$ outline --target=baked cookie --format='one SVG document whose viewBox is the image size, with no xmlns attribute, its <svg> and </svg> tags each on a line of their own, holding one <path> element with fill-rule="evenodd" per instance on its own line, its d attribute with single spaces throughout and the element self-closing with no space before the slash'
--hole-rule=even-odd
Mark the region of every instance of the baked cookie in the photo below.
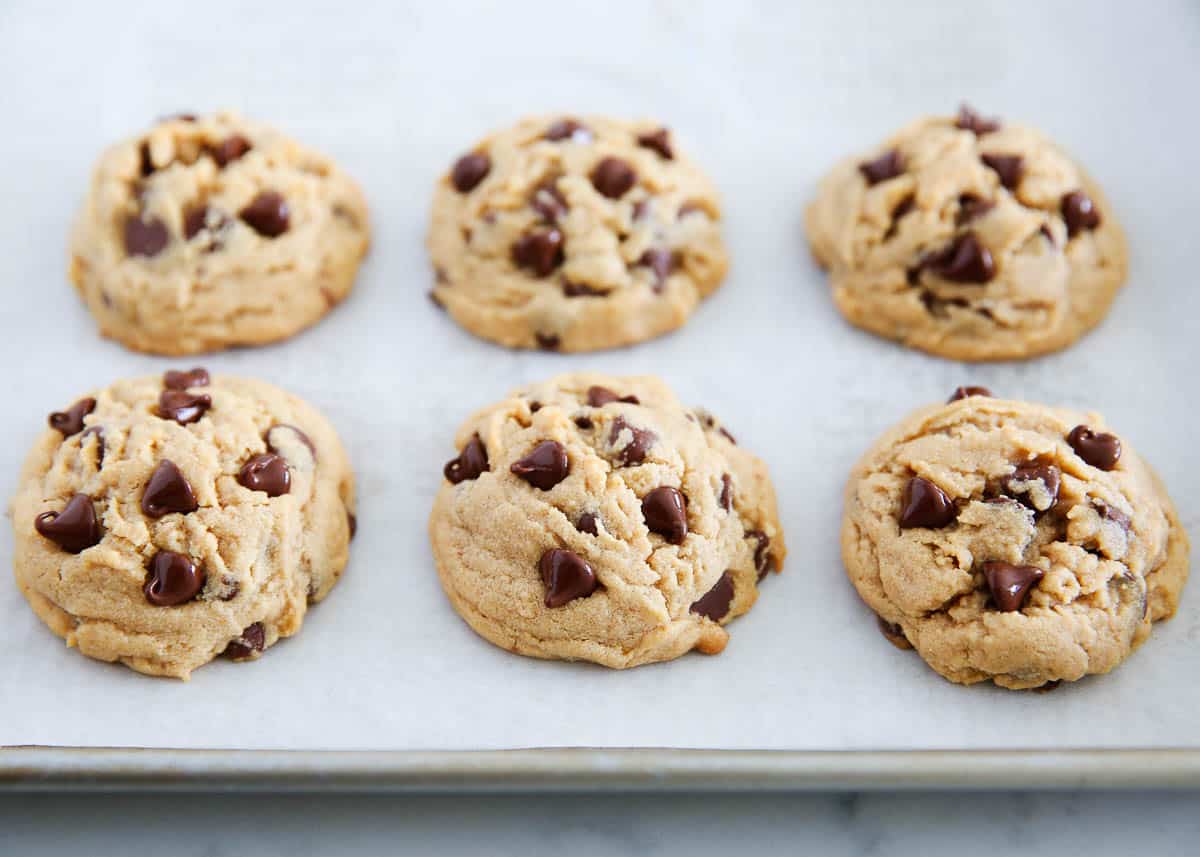
<svg viewBox="0 0 1200 857">
<path fill-rule="evenodd" d="M 273 130 L 228 112 L 206 117 L 179 116 L 165 119 L 142 135 L 114 146 L 100 157 L 71 241 L 69 275 L 99 324 L 102 333 L 135 350 L 163 354 L 185 354 L 282 340 L 313 324 L 349 293 L 369 237 L 366 203 L 358 186 L 329 160 Z"/>
<path fill-rule="evenodd" d="M 657 124 L 600 118 L 545 117 L 528 119 L 490 136 L 457 160 L 436 185 L 428 243 L 436 276 L 433 299 L 470 332 L 506 346 L 578 352 L 623 346 L 658 336 L 681 326 L 702 299 L 717 289 L 727 268 L 727 257 L 720 231 L 720 207 L 712 184 L 678 149 L 671 133 Z"/>
<path fill-rule="evenodd" d="M 706 411 L 685 409 L 657 378 L 572 374 L 522 388 L 470 418 L 457 433 L 458 457 L 449 462 L 430 518 L 430 535 L 439 577 L 454 608 L 477 633 L 504 649 L 534 657 L 591 661 L 618 669 L 672 659 L 694 648 L 709 654 L 721 652 L 729 639 L 723 625 L 753 607 L 759 582 L 771 570 L 779 571 L 786 552 L 770 478 L 762 461 L 736 445 L 731 435 Z"/>
<path fill-rule="evenodd" d="M 993 398 L 982 388 L 960 388 L 948 404 L 920 409 L 882 437 L 854 468 L 847 485 L 841 545 L 846 569 L 861 597 L 878 615 L 886 636 L 899 645 L 911 645 L 940 675 L 964 685 L 987 680 L 1006 688 L 1037 688 L 1112 670 L 1148 635 L 1150 624 L 1174 614 L 1188 574 L 1188 538 L 1161 483 L 1123 438 L 1110 434 L 1099 415 Z"/>
<path fill-rule="evenodd" d="M 219 655 L 239 660 L 257 657 L 267 646 L 300 630 L 308 605 L 324 599 L 345 567 L 354 521 L 354 480 L 345 454 L 332 427 L 321 414 L 299 399 L 261 381 L 218 376 L 196 369 L 118 382 L 50 416 L 50 426 L 29 454 L 12 507 L 16 581 L 40 619 L 84 655 L 106 661 L 119 661 L 142 673 L 182 678 Z"/>
<path fill-rule="evenodd" d="M 1066 347 L 1102 320 L 1127 273 L 1125 238 L 1100 190 L 1082 170 L 1054 144 L 1034 129 L 981 118 L 965 107 L 957 117 L 924 118 L 907 127 L 871 153 L 843 162 L 825 179 L 807 213 L 807 232 L 814 256 L 830 273 L 835 303 L 850 322 L 873 333 L 937 355 L 971 361 L 1029 358 Z"/>
</svg>

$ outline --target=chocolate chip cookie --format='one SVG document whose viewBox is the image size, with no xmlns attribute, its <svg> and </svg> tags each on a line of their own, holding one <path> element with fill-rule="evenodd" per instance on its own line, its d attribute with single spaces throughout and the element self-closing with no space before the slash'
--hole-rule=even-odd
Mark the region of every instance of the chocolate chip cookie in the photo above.
<svg viewBox="0 0 1200 857">
<path fill-rule="evenodd" d="M 847 573 L 863 599 L 879 616 L 887 637 L 899 645 L 911 645 L 933 669 L 951 681 L 966 684 L 989 680 L 1005 688 L 1036 688 L 1111 670 L 1148 636 L 1151 623 L 1173 616 L 1188 575 L 1188 540 L 1164 486 L 1124 439 L 1106 427 L 1100 415 L 994 398 L 981 388 L 959 389 L 949 403 L 920 409 L 884 435 L 853 469 L 846 491 L 842 546 Z"/>
<path fill-rule="evenodd" d="M 534 657 L 591 661 L 618 669 L 672 659 L 694 648 L 706 653 L 722 652 L 729 637 L 723 625 L 753 607 L 761 579 L 782 567 L 785 550 L 772 484 L 762 461 L 742 449 L 709 412 L 685 409 L 663 383 L 656 378 L 573 374 L 525 387 L 471 417 L 457 433 L 458 455 L 447 464 L 430 520 L 430 537 L 440 578 L 453 607 L 476 632 L 503 649 Z"/>
<path fill-rule="evenodd" d="M 1126 275 L 1127 253 L 1123 233 L 1098 187 L 1062 150 L 1034 129 L 984 118 L 964 107 L 957 117 L 926 118 L 912 124 L 869 153 L 844 161 L 825 179 L 807 213 L 807 232 L 814 257 L 829 271 L 835 303 L 848 320 L 863 329 L 937 355 L 971 361 L 1029 358 L 1068 346 L 1102 320 Z"/>
<path fill-rule="evenodd" d="M 187 678 L 192 670 L 215 658 L 252 659 L 281 638 L 299 632 L 308 604 L 323 600 L 343 572 L 353 526 L 354 482 L 347 458 L 331 425 L 307 403 L 264 382 L 217 376 L 195 369 L 118 382 L 49 416 L 49 426 L 29 454 L 13 504 L 15 579 L 38 616 L 57 634 L 88 657 L 121 662 L 142 673 Z"/>
<path fill-rule="evenodd" d="M 164 354 L 185 354 L 282 340 L 313 324 L 348 294 L 370 239 L 366 205 L 359 187 L 330 160 L 271 129 L 228 112 L 205 117 L 177 116 L 162 121 L 145 133 L 110 148 L 99 160 L 71 241 L 69 275 L 99 324 L 101 332 L 135 350 Z"/>
<path fill-rule="evenodd" d="M 622 346 L 652 338 L 682 326 L 700 301 L 718 288 L 728 265 L 720 230 L 720 207 L 711 182 L 683 155 L 670 131 L 654 123 L 557 116 L 527 119 L 509 129 L 492 134 L 456 160 L 436 185 L 428 243 L 437 279 L 431 296 L 462 326 L 477 335 L 509 347 L 579 352 Z"/>
</svg>

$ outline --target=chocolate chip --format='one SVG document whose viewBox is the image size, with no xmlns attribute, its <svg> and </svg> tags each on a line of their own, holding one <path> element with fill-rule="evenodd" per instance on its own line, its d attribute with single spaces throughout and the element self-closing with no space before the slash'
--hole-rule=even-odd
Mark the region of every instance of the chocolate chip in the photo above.
<svg viewBox="0 0 1200 857">
<path fill-rule="evenodd" d="M 637 178 L 636 173 L 628 163 L 618 158 L 612 157 L 606 157 L 599 162 L 591 173 L 591 181 L 596 190 L 604 196 L 611 199 L 619 199 L 635 185 Z"/>
<path fill-rule="evenodd" d="M 564 256 L 564 240 L 562 232 L 555 227 L 532 230 L 522 236 L 513 244 L 511 253 L 514 264 L 531 271 L 537 277 L 547 276 L 562 264 Z"/>
<path fill-rule="evenodd" d="M 228 218 L 205 205 L 199 205 L 187 209 L 184 216 L 184 239 L 190 240 L 207 228 L 211 232 L 216 232 L 228 224 Z M 214 241 L 207 249 L 212 249 L 219 245 Z"/>
<path fill-rule="evenodd" d="M 651 490 L 642 500 L 642 510 L 644 519 L 649 530 L 662 536 L 671 544 L 682 544 L 688 532 L 687 510 L 685 496 L 677 489 L 670 486 L 661 486 Z"/>
<path fill-rule="evenodd" d="M 964 104 L 961 107 L 955 124 L 957 128 L 972 131 L 977 137 L 996 131 L 1001 127 L 1001 123 L 996 119 L 986 119 L 977 114 L 968 106 Z"/>
<path fill-rule="evenodd" d="M 594 513 L 590 512 L 586 512 L 581 515 L 576 523 L 576 528 L 581 532 L 594 536 L 598 536 L 598 516 Z"/>
<path fill-rule="evenodd" d="M 240 158 L 251 150 L 252 146 L 249 140 L 240 135 L 232 135 L 211 149 L 211 153 L 218 166 L 223 168 L 229 163 Z"/>
<path fill-rule="evenodd" d="M 39 515 L 34 522 L 35 530 L 44 537 L 54 542 L 65 551 L 75 555 L 98 543 L 104 535 L 97 519 L 91 497 L 80 492 L 71 497 L 61 512 L 46 512 Z"/>
<path fill-rule="evenodd" d="M 96 439 L 96 448 L 97 468 L 102 468 L 106 449 L 103 428 L 100 426 L 92 426 L 83 431 L 80 442 L 82 447 L 83 439 L 93 435 Z"/>
<path fill-rule="evenodd" d="M 1015 496 L 1025 505 L 1037 511 L 1046 511 L 1056 503 L 1061 483 L 1061 471 L 1053 464 L 1034 463 L 1019 466 L 1004 480 L 1004 490 L 1011 496 Z M 1045 497 L 1041 496 L 1026 483 L 1038 482 L 1042 484 Z"/>
<path fill-rule="evenodd" d="M 989 281 L 995 276 L 995 267 L 992 255 L 988 249 L 981 244 L 973 232 L 966 232 L 959 236 L 945 249 L 928 260 L 924 265 L 942 278 L 953 282 L 982 284 Z"/>
<path fill-rule="evenodd" d="M 588 387 L 587 394 L 587 402 L 590 407 L 601 407 L 614 402 L 640 405 L 639 399 L 633 395 L 620 396 L 609 388 L 597 385 Z"/>
<path fill-rule="evenodd" d="M 585 430 L 589 430 L 593 428 L 594 424 L 592 420 L 585 416 L 575 417 L 573 421 L 578 428 Z"/>
<path fill-rule="evenodd" d="M 1016 565 L 999 561 L 988 561 L 983 564 L 983 570 L 993 601 L 999 610 L 1006 612 L 1020 611 L 1031 588 L 1044 577 L 1044 571 L 1038 567 L 1026 565 Z"/>
<path fill-rule="evenodd" d="M 543 136 L 546 141 L 558 142 L 569 139 L 577 143 L 586 143 L 591 141 L 593 137 L 592 132 L 585 126 L 573 119 L 565 118 L 554 122 L 546 131 Z"/>
<path fill-rule="evenodd" d="M 625 432 L 631 433 L 632 439 L 617 454 L 618 460 L 625 466 L 641 464 L 645 459 L 646 454 L 657 439 L 656 434 L 652 431 L 636 428 L 627 423 L 624 418 L 619 416 L 612 423 L 609 440 L 609 444 L 616 444 Z"/>
<path fill-rule="evenodd" d="M 548 440 L 540 443 L 525 456 L 512 464 L 510 471 L 534 487 L 547 491 L 565 479 L 569 471 L 569 461 L 565 448 L 556 441 Z"/>
<path fill-rule="evenodd" d="M 539 348 L 543 350 L 552 351 L 557 350 L 560 344 L 560 337 L 555 334 L 551 334 L 540 332 L 535 332 L 535 340 Z"/>
<path fill-rule="evenodd" d="M 998 175 L 1002 185 L 1011 191 L 1016 189 L 1023 175 L 1023 158 L 1019 155 L 985 154 L 981 154 L 981 161 Z"/>
<path fill-rule="evenodd" d="M 536 188 L 531 198 L 531 206 L 542 218 L 554 224 L 567 213 L 568 207 L 566 199 L 558 189 L 555 182 L 551 181 L 543 184 Z"/>
<path fill-rule="evenodd" d="M 1053 234 L 1048 224 L 1044 223 L 1039 228 L 1039 232 L 1052 247 L 1057 247 L 1057 243 Z"/>
<path fill-rule="evenodd" d="M 956 224 L 961 226 L 980 218 L 994 207 L 994 203 L 974 194 L 967 193 L 960 196 L 958 200 L 960 206 L 956 219 Z"/>
<path fill-rule="evenodd" d="M 1030 690 L 1035 693 L 1048 693 L 1059 688 L 1062 683 L 1062 680 L 1052 680 Z"/>
<path fill-rule="evenodd" d="M 666 128 L 661 128 L 655 131 L 638 135 L 637 140 L 638 145 L 656 151 L 663 159 L 673 160 L 673 150 L 670 140 L 670 131 Z"/>
<path fill-rule="evenodd" d="M 452 168 L 451 179 L 453 184 L 457 191 L 464 194 L 471 191 L 480 184 L 490 171 L 491 165 L 490 158 L 485 154 L 476 152 L 465 155 L 458 159 Z"/>
<path fill-rule="evenodd" d="M 198 421 L 212 405 L 211 397 L 207 394 L 194 394 L 184 390 L 164 390 L 159 396 L 158 414 L 161 418 L 175 420 L 179 425 L 184 425 Z"/>
<path fill-rule="evenodd" d="M 649 248 L 641 256 L 638 261 L 639 266 L 647 267 L 654 273 L 653 291 L 661 292 L 666 281 L 674 268 L 673 254 L 665 248 Z"/>
<path fill-rule="evenodd" d="M 942 528 L 953 522 L 957 515 L 956 507 L 948 495 L 934 483 L 921 477 L 913 477 L 908 482 L 902 495 L 902 509 L 899 520 L 899 528 Z"/>
<path fill-rule="evenodd" d="M 166 607 L 181 605 L 195 598 L 203 588 L 206 577 L 204 569 L 195 565 L 188 556 L 170 551 L 160 551 L 153 558 L 143 590 L 147 601 L 155 606 Z"/>
<path fill-rule="evenodd" d="M 947 401 L 947 404 L 967 398 L 976 396 L 983 397 L 993 397 L 992 393 L 988 388 L 981 386 L 959 386 L 954 391 L 951 396 Z"/>
<path fill-rule="evenodd" d="M 881 616 L 877 616 L 877 626 L 883 636 L 896 647 L 903 650 L 907 650 L 912 648 L 900 625 L 888 622 Z"/>
<path fill-rule="evenodd" d="M 719 503 L 720 507 L 727 511 L 731 511 L 733 507 L 733 491 L 731 475 L 727 473 L 722 475 L 722 488 L 719 497 Z"/>
<path fill-rule="evenodd" d="M 704 617 L 718 622 L 728 614 L 735 593 L 732 578 L 729 571 L 725 571 L 711 589 L 703 596 L 690 606 L 689 611 Z"/>
<path fill-rule="evenodd" d="M 231 641 L 223 652 L 223 656 L 235 660 L 248 658 L 255 653 L 263 651 L 265 644 L 265 629 L 261 622 L 255 622 L 246 628 L 239 637 Z"/>
<path fill-rule="evenodd" d="M 128 256 L 138 256 L 153 257 L 159 254 L 166 246 L 168 242 L 168 233 L 165 225 L 160 219 L 143 220 L 140 215 L 128 215 L 124 224 L 124 245 Z"/>
<path fill-rule="evenodd" d="M 317 456 L 315 446 L 307 434 L 295 426 L 287 424 L 275 424 L 266 432 L 265 439 L 269 451 L 287 459 L 284 450 L 287 445 L 287 435 L 293 436 L 306 447 L 315 461 Z"/>
<path fill-rule="evenodd" d="M 638 221 L 644 218 L 649 212 L 651 205 L 650 200 L 644 199 L 634 203 L 632 210 L 632 220 Z"/>
<path fill-rule="evenodd" d="M 737 442 L 735 438 L 728 430 L 723 427 L 717 428 L 717 432 L 721 435 L 730 443 L 736 446 Z"/>
<path fill-rule="evenodd" d="M 1093 201 L 1082 191 L 1077 190 L 1063 196 L 1061 202 L 1061 212 L 1067 228 L 1068 238 L 1072 238 L 1080 232 L 1097 228 L 1101 222 L 1101 215 L 1094 205 Z"/>
<path fill-rule="evenodd" d="M 476 432 L 463 448 L 459 456 L 446 464 L 443 471 L 445 478 L 455 485 L 463 481 L 476 479 L 482 473 L 489 470 L 489 463 L 486 449 L 478 433 Z"/>
<path fill-rule="evenodd" d="M 256 232 L 264 237 L 275 238 L 285 233 L 289 227 L 290 213 L 288 204 L 282 195 L 273 191 L 263 191 L 256 195 L 252 201 L 239 212 L 239 217 Z"/>
<path fill-rule="evenodd" d="M 758 575 L 757 579 L 761 581 L 771 569 L 777 567 L 777 563 L 773 554 L 769 552 L 770 538 L 763 530 L 750 530 L 745 533 L 745 538 L 754 539 L 757 543 L 754 552 L 754 562 Z"/>
<path fill-rule="evenodd" d="M 539 562 L 539 570 L 546 589 L 544 601 L 546 608 L 560 608 L 574 599 L 588 596 L 596 590 L 597 583 L 594 571 L 588 563 L 573 552 L 563 549 L 551 549 L 544 553 Z"/>
<path fill-rule="evenodd" d="M 185 390 L 192 387 L 208 386 L 210 382 L 210 376 L 206 369 L 198 366 L 188 371 L 168 370 L 163 377 L 163 385 L 166 389 L 177 390 Z"/>
<path fill-rule="evenodd" d="M 564 296 L 573 298 L 576 297 L 590 297 L 594 296 L 599 297 L 605 296 L 609 293 L 608 290 L 593 287 L 586 284 L 569 281 L 564 278 L 562 285 Z"/>
<path fill-rule="evenodd" d="M 155 171 L 155 167 L 152 158 L 148 142 L 144 141 L 140 144 L 139 151 L 139 173 L 144 178 L 152 175 Z"/>
<path fill-rule="evenodd" d="M 898 230 L 899 221 L 915 207 L 915 194 L 907 194 L 893 209 L 891 215 L 891 222 L 884 235 L 884 240 L 892 239 Z"/>
<path fill-rule="evenodd" d="M 859 165 L 859 170 L 866 179 L 869 185 L 873 185 L 900 175 L 904 172 L 904 161 L 898 149 L 891 149 L 872 161 L 864 162 Z"/>
<path fill-rule="evenodd" d="M 145 488 L 140 505 L 143 513 L 150 518 L 160 518 L 169 513 L 180 513 L 185 514 L 195 511 L 199 506 L 192 488 L 180 469 L 170 460 L 162 459 L 153 472 Z"/>
<path fill-rule="evenodd" d="M 1067 435 L 1067 441 L 1079 457 L 1088 464 L 1106 471 L 1113 470 L 1120 458 L 1122 449 L 1120 440 L 1114 435 L 1107 433 L 1095 433 L 1088 425 L 1078 425 Z"/>
<path fill-rule="evenodd" d="M 96 406 L 96 399 L 87 397 L 77 401 L 64 412 L 54 412 L 49 415 L 48 420 L 50 427 L 62 433 L 64 437 L 69 437 L 83 430 L 85 416 L 93 412 Z"/>
<path fill-rule="evenodd" d="M 241 468 L 237 477 L 240 484 L 250 490 L 264 492 L 270 497 L 277 497 L 288 493 L 290 489 L 290 471 L 285 460 L 274 453 L 262 453 L 254 456 L 245 462 Z"/>
<path fill-rule="evenodd" d="M 347 509 L 346 512 L 350 540 L 354 539 L 357 533 L 358 527 L 358 521 L 357 517 L 354 513 Z"/>
<path fill-rule="evenodd" d="M 1115 523 L 1127 533 L 1132 523 L 1130 517 L 1119 509 L 1106 503 L 1101 500 L 1094 500 L 1094 506 L 1103 519 Z"/>
</svg>

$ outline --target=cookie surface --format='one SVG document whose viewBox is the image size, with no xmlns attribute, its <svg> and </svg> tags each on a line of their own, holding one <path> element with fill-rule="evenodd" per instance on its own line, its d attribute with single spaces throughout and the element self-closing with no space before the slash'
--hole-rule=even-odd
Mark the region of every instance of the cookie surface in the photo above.
<svg viewBox="0 0 1200 857">
<path fill-rule="evenodd" d="M 437 279 L 431 296 L 463 327 L 478 336 L 514 348 L 585 351 L 622 346 L 649 339 L 682 326 L 700 301 L 718 287 L 729 264 L 720 231 L 720 205 L 710 181 L 680 152 L 670 132 L 657 124 L 600 118 L 534 117 L 488 137 L 453 164 L 435 188 L 428 244 Z"/>
<path fill-rule="evenodd" d="M 134 350 L 163 354 L 185 354 L 282 340 L 313 324 L 349 293 L 369 240 L 367 209 L 360 189 L 334 162 L 267 127 L 228 112 L 211 116 L 167 118 L 141 136 L 117 144 L 101 155 L 71 240 L 69 275 L 104 333 Z"/>
<path fill-rule="evenodd" d="M 1125 238 L 1098 186 L 1059 148 L 1034 129 L 981 118 L 965 107 L 958 117 L 925 118 L 908 126 L 874 151 L 841 163 L 822 183 L 805 221 L 814 258 L 829 271 L 835 304 L 850 322 L 871 332 L 933 354 L 970 361 L 1028 358 L 1067 347 L 1103 319 L 1127 272 Z"/>
<path fill-rule="evenodd" d="M 696 648 L 709 654 L 723 650 L 728 637 L 723 625 L 754 605 L 758 582 L 772 569 L 779 571 L 786 552 L 771 483 L 763 462 L 739 447 L 709 413 L 685 409 L 658 378 L 573 374 L 525 387 L 470 418 L 456 435 L 460 456 L 449 463 L 428 524 L 441 583 L 455 609 L 481 636 L 509 651 L 543 658 L 582 659 L 618 669 L 671 659 Z"/>
<path fill-rule="evenodd" d="M 121 662 L 142 673 L 187 678 L 192 670 L 218 656 L 253 658 L 269 645 L 300 630 L 308 605 L 325 598 L 346 565 L 353 518 L 354 479 L 340 441 L 325 418 L 305 402 L 261 381 L 208 375 L 203 370 L 120 381 L 56 414 L 28 457 L 13 505 L 15 580 L 37 614 L 53 631 L 90 658 Z"/>
<path fill-rule="evenodd" d="M 1112 670 L 1148 635 L 1150 624 L 1174 614 L 1188 574 L 1188 538 L 1161 483 L 1127 443 L 1106 429 L 1100 415 L 973 395 L 946 404 L 920 409 L 884 435 L 854 468 L 847 485 L 842 533 L 843 557 L 850 579 L 895 643 L 908 643 L 942 676 L 965 685 L 989 679 L 1006 688 L 1032 688 Z"/>
</svg>

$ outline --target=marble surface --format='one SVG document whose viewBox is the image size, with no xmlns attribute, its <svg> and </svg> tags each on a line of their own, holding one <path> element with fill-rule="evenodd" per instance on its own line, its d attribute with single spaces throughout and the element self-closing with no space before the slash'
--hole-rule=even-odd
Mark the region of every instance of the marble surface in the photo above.
<svg viewBox="0 0 1200 857">
<path fill-rule="evenodd" d="M 942 857 L 1105 855 L 1195 856 L 1200 838 L 1199 793 L 1036 794 L 776 795 L 629 797 L 572 796 L 440 797 L 372 796 L 144 796 L 0 797 L 0 854 L 27 857 L 73 854 L 153 854 L 165 857 L 306 857 L 310 855 L 499 855 L 599 857 L 668 855 L 807 854 L 822 857 L 864 857 L 868 855 Z"/>
</svg>

